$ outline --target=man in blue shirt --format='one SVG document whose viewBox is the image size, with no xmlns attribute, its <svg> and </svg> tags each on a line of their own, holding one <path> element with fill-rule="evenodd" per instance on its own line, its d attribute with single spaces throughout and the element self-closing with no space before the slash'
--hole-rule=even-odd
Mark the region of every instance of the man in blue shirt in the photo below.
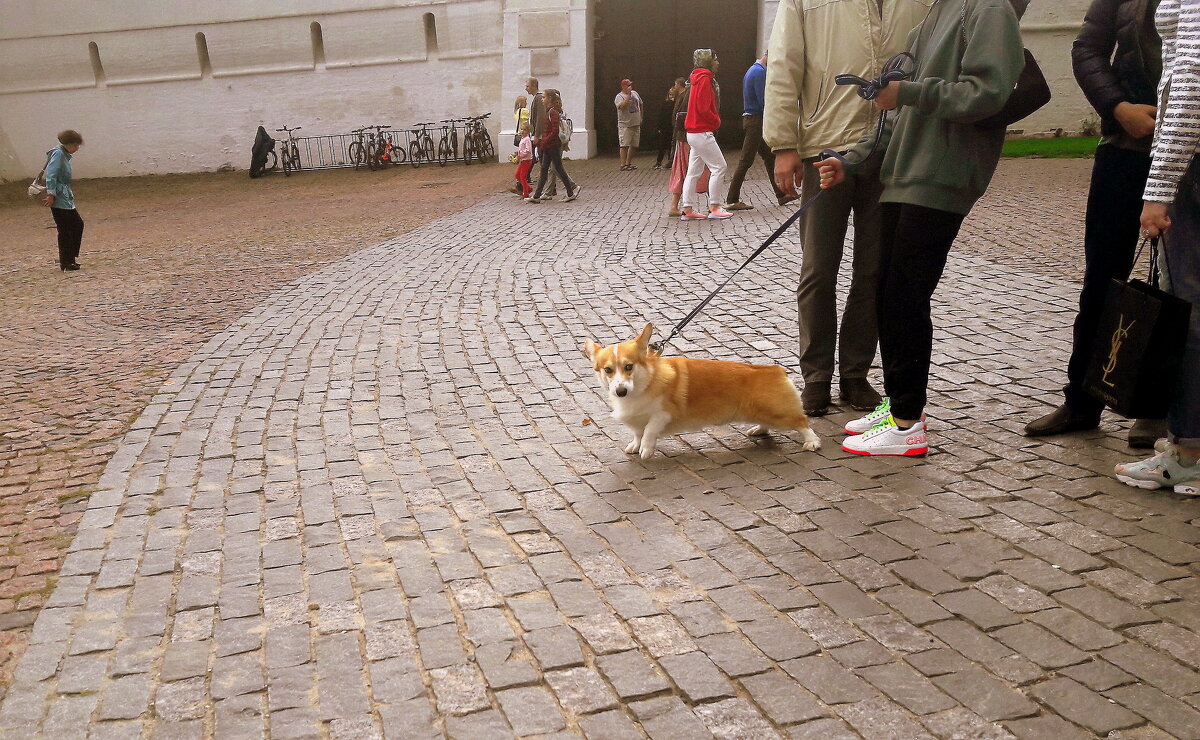
<svg viewBox="0 0 1200 740">
<path fill-rule="evenodd" d="M 740 191 L 746 175 L 757 154 L 761 155 L 767 174 L 767 179 L 773 189 L 779 204 L 783 205 L 800 197 L 786 194 L 777 186 L 774 177 L 774 154 L 764 141 L 762 134 L 767 56 L 765 52 L 746 72 L 743 82 L 744 113 L 742 119 L 744 138 L 739 160 L 731 181 L 727 199 L 729 203 L 728 210 L 745 210 L 754 208 L 741 200 Z"/>
</svg>

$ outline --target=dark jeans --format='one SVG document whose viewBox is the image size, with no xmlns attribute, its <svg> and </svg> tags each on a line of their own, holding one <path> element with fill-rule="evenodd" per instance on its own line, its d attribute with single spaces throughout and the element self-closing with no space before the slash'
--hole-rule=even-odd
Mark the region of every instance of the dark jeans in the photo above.
<svg viewBox="0 0 1200 740">
<path fill-rule="evenodd" d="M 886 395 L 889 396 L 893 418 L 909 420 L 919 419 L 926 404 L 932 348 L 931 298 L 943 273 L 949 252 L 964 219 L 963 215 L 910 204 L 886 202 L 882 204 L 882 263 L 877 304 L 879 339 Z"/>
<path fill-rule="evenodd" d="M 727 200 L 730 204 L 740 202 L 740 190 L 748 171 L 752 165 L 756 155 L 761 155 L 768 178 L 777 200 L 785 196 L 774 180 L 774 154 L 762 138 L 762 116 L 752 115 L 743 115 L 742 120 L 744 138 L 739 160 L 730 183 Z"/>
<path fill-rule="evenodd" d="M 1169 212 L 1173 224 L 1163 238 L 1162 257 L 1159 262 L 1165 267 L 1164 287 L 1171 293 L 1191 303 L 1192 309 L 1182 363 L 1167 421 L 1169 437 L 1174 443 L 1187 448 L 1200 448 L 1200 245 L 1200 191 L 1195 186 L 1195 173 L 1189 170 L 1181 182 L 1174 202 Z M 1193 159 L 1192 169 L 1197 168 L 1197 160 Z"/>
<path fill-rule="evenodd" d="M 60 265 L 66 266 L 76 262 L 80 251 L 84 228 L 84 223 L 77 210 L 69 209 L 51 208 L 52 215 L 57 228 L 59 257 Z"/>
<path fill-rule="evenodd" d="M 656 161 L 656 165 L 662 165 L 665 159 L 667 168 L 671 168 L 673 162 L 674 146 L 673 129 L 667 128 L 665 131 L 660 129 L 657 133 L 658 137 L 658 149 Z"/>
<path fill-rule="evenodd" d="M 1138 244 L 1143 191 L 1147 180 L 1151 160 L 1149 154 L 1103 145 L 1096 150 L 1086 211 L 1084 244 L 1085 272 L 1073 334 L 1073 347 L 1068 366 L 1068 383 L 1064 390 L 1066 404 L 1077 414 L 1099 417 L 1104 407 L 1104 403 L 1086 392 L 1083 387 L 1109 285 L 1112 279 L 1125 279 L 1129 276 Z"/>
<path fill-rule="evenodd" d="M 541 165 L 537 188 L 533 196 L 540 199 L 543 188 L 547 181 L 547 175 L 552 164 L 559 178 L 567 189 L 567 195 L 573 195 L 576 186 L 565 171 L 562 161 L 562 147 L 554 147 L 546 149 L 541 152 Z"/>
</svg>

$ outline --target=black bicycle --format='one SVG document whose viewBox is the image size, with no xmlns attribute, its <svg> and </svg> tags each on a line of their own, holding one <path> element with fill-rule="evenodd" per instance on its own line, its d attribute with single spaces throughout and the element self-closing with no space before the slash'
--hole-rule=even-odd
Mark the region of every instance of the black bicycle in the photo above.
<svg viewBox="0 0 1200 740">
<path fill-rule="evenodd" d="M 473 116 L 463 119 L 465 123 L 464 150 L 464 161 L 468 163 L 473 156 L 481 161 L 495 159 L 495 152 L 489 132 L 484 124 L 484 120 L 491 116 L 490 112 L 479 116 Z"/>
<path fill-rule="evenodd" d="M 288 139 L 279 141 L 280 147 L 278 161 L 282 166 L 285 176 L 289 176 L 292 172 L 301 170 L 301 161 L 294 133 L 303 127 L 290 128 L 285 126 L 275 131 L 285 133 Z"/>
<path fill-rule="evenodd" d="M 441 136 L 438 146 L 438 159 L 439 165 L 444 167 L 448 161 L 457 159 L 459 139 L 456 125 L 465 119 L 448 119 L 441 121 Z"/>
<path fill-rule="evenodd" d="M 421 163 L 433 163 L 436 158 L 434 142 L 430 133 L 430 127 L 434 126 L 434 122 L 414 123 L 415 128 L 410 130 L 412 137 L 409 145 L 408 158 L 413 167 L 419 167 Z"/>
<path fill-rule="evenodd" d="M 369 140 L 368 127 L 361 127 L 350 132 L 355 135 L 356 139 L 349 144 L 347 152 L 349 161 L 353 164 L 355 171 L 368 164 L 368 146 L 371 142 Z"/>
</svg>

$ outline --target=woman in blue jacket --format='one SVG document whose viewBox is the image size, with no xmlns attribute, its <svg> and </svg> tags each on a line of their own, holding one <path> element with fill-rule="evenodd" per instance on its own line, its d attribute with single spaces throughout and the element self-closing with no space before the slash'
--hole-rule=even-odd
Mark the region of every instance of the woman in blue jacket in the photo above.
<svg viewBox="0 0 1200 740">
<path fill-rule="evenodd" d="M 83 144 L 83 137 L 75 130 L 66 130 L 58 135 L 59 146 L 47 152 L 48 159 L 45 174 L 47 193 L 42 203 L 50 208 L 57 228 L 60 268 L 64 271 L 80 270 L 77 260 L 83 235 L 84 223 L 77 210 L 71 186 L 72 174 L 71 159 Z"/>
</svg>

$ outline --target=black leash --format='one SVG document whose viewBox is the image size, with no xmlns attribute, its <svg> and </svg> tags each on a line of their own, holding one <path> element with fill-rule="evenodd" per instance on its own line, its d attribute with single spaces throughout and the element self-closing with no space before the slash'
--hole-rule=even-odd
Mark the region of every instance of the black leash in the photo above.
<svg viewBox="0 0 1200 740">
<path fill-rule="evenodd" d="M 675 325 L 664 339 L 650 344 L 650 349 L 661 356 L 667 346 L 708 304 L 732 279 L 760 255 L 804 214 L 826 191 L 822 188 L 813 198 L 803 205 L 778 228 L 738 267 L 703 299 L 697 306 Z M 874 80 L 868 80 L 852 74 L 841 74 L 834 77 L 837 85 L 858 85 L 858 95 L 865 100 L 874 100 L 881 89 L 891 82 L 909 79 L 911 73 L 903 70 L 903 63 L 907 60 L 916 61 L 909 52 L 902 52 L 889 59 L 882 69 L 880 77 Z M 881 112 L 873 144 L 864 161 L 874 154 L 881 140 L 885 125 L 886 112 Z M 835 158 L 846 164 L 853 164 L 843 155 L 831 149 L 825 149 L 819 155 L 822 159 Z"/>
</svg>

